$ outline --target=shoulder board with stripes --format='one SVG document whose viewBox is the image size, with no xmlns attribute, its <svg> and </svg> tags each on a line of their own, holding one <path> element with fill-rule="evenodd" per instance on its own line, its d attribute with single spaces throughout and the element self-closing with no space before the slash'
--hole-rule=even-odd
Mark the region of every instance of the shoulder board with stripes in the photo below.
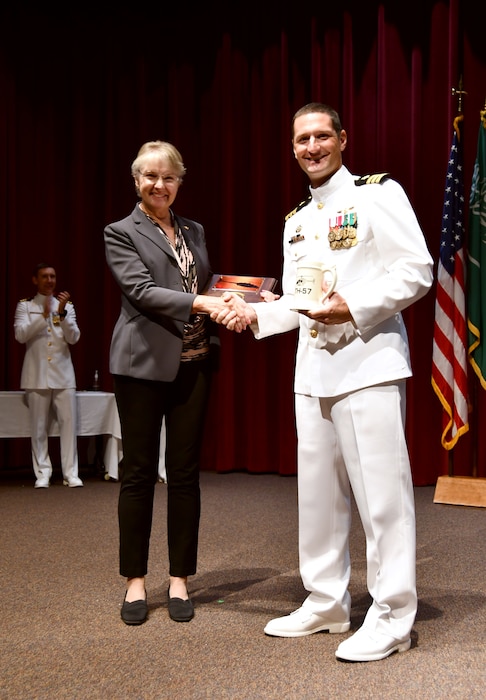
<svg viewBox="0 0 486 700">
<path fill-rule="evenodd" d="M 289 219 L 305 206 L 311 201 L 311 197 L 309 194 L 309 197 L 301 202 L 299 205 L 285 216 L 285 222 Z"/>
<path fill-rule="evenodd" d="M 362 176 L 357 179 L 354 184 L 357 186 L 368 184 L 381 184 L 391 177 L 390 173 L 382 173 L 370 174 Z"/>
</svg>

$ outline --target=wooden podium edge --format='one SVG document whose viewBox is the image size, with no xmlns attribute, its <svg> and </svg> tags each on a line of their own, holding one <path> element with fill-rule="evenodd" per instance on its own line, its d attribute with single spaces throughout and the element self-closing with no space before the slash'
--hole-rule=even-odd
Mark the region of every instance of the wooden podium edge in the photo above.
<svg viewBox="0 0 486 700">
<path fill-rule="evenodd" d="M 486 478 L 440 476 L 437 481 L 433 502 L 436 503 L 482 507 L 486 507 Z"/>
</svg>

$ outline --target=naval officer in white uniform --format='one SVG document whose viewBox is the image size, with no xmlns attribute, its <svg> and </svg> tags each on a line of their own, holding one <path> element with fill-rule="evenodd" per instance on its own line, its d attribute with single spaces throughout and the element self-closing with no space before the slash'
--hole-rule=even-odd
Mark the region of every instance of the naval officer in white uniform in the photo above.
<svg viewBox="0 0 486 700">
<path fill-rule="evenodd" d="M 299 328 L 294 387 L 298 446 L 299 554 L 301 578 L 309 594 L 298 611 L 270 621 L 263 631 L 272 636 L 297 637 L 321 631 L 344 633 L 350 629 L 351 598 L 348 589 L 351 571 L 349 548 L 352 488 L 366 537 L 367 585 L 372 601 L 361 627 L 339 645 L 335 657 L 347 661 L 374 661 L 409 649 L 417 608 L 415 518 L 413 486 L 405 435 L 405 380 L 412 375 L 407 336 L 401 312 L 428 292 L 433 282 L 433 262 L 415 214 L 402 187 L 388 176 L 353 176 L 341 161 L 348 140 L 337 113 L 327 105 L 312 103 L 298 110 L 293 119 L 292 144 L 295 158 L 310 180 L 309 197 L 286 217 L 283 235 L 283 296 L 274 302 L 247 306 L 247 318 L 257 339 Z M 310 311 L 296 312 L 295 289 L 298 263 L 313 260 L 335 267 L 338 276 L 334 294 Z M 232 315 L 221 312 L 211 318 L 232 328 Z M 242 305 L 241 300 L 227 297 L 228 308 Z"/>
<path fill-rule="evenodd" d="M 56 272 L 50 264 L 41 263 L 36 266 L 32 279 L 38 293 L 32 298 L 19 301 L 16 308 L 14 324 L 15 339 L 26 346 L 25 355 L 21 375 L 21 388 L 25 390 L 30 414 L 33 469 L 36 477 L 35 488 L 49 488 L 52 472 L 52 465 L 48 451 L 48 420 L 51 406 L 55 413 L 59 424 L 62 472 L 64 485 L 71 487 L 80 487 L 84 485 L 78 474 L 76 384 L 74 369 L 69 346 L 77 343 L 80 337 L 75 311 L 68 292 L 64 291 L 55 298 Z"/>
</svg>

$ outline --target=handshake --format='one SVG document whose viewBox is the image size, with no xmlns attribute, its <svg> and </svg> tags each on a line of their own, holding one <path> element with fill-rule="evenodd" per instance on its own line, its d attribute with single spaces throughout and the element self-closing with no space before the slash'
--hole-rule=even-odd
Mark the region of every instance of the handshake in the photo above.
<svg viewBox="0 0 486 700">
<path fill-rule="evenodd" d="M 207 313 L 213 321 L 226 327 L 227 329 L 240 333 L 246 329 L 249 325 L 257 320 L 257 316 L 254 308 L 252 304 L 248 304 L 241 296 L 233 292 L 225 292 L 220 296 L 198 295 L 195 299 L 193 305 L 193 312 L 198 313 Z M 262 301 L 269 302 L 279 299 L 279 295 L 273 293 L 267 290 L 261 292 Z"/>
</svg>

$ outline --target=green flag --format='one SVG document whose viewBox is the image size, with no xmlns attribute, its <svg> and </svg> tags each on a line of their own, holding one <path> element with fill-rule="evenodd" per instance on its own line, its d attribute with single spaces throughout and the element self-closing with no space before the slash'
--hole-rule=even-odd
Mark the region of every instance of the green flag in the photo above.
<svg viewBox="0 0 486 700">
<path fill-rule="evenodd" d="M 485 109 L 480 112 L 481 120 L 479 131 L 477 153 L 473 174 L 469 206 L 468 280 L 468 352 L 470 362 L 481 383 L 482 387 L 486 390 L 486 104 Z"/>
</svg>

